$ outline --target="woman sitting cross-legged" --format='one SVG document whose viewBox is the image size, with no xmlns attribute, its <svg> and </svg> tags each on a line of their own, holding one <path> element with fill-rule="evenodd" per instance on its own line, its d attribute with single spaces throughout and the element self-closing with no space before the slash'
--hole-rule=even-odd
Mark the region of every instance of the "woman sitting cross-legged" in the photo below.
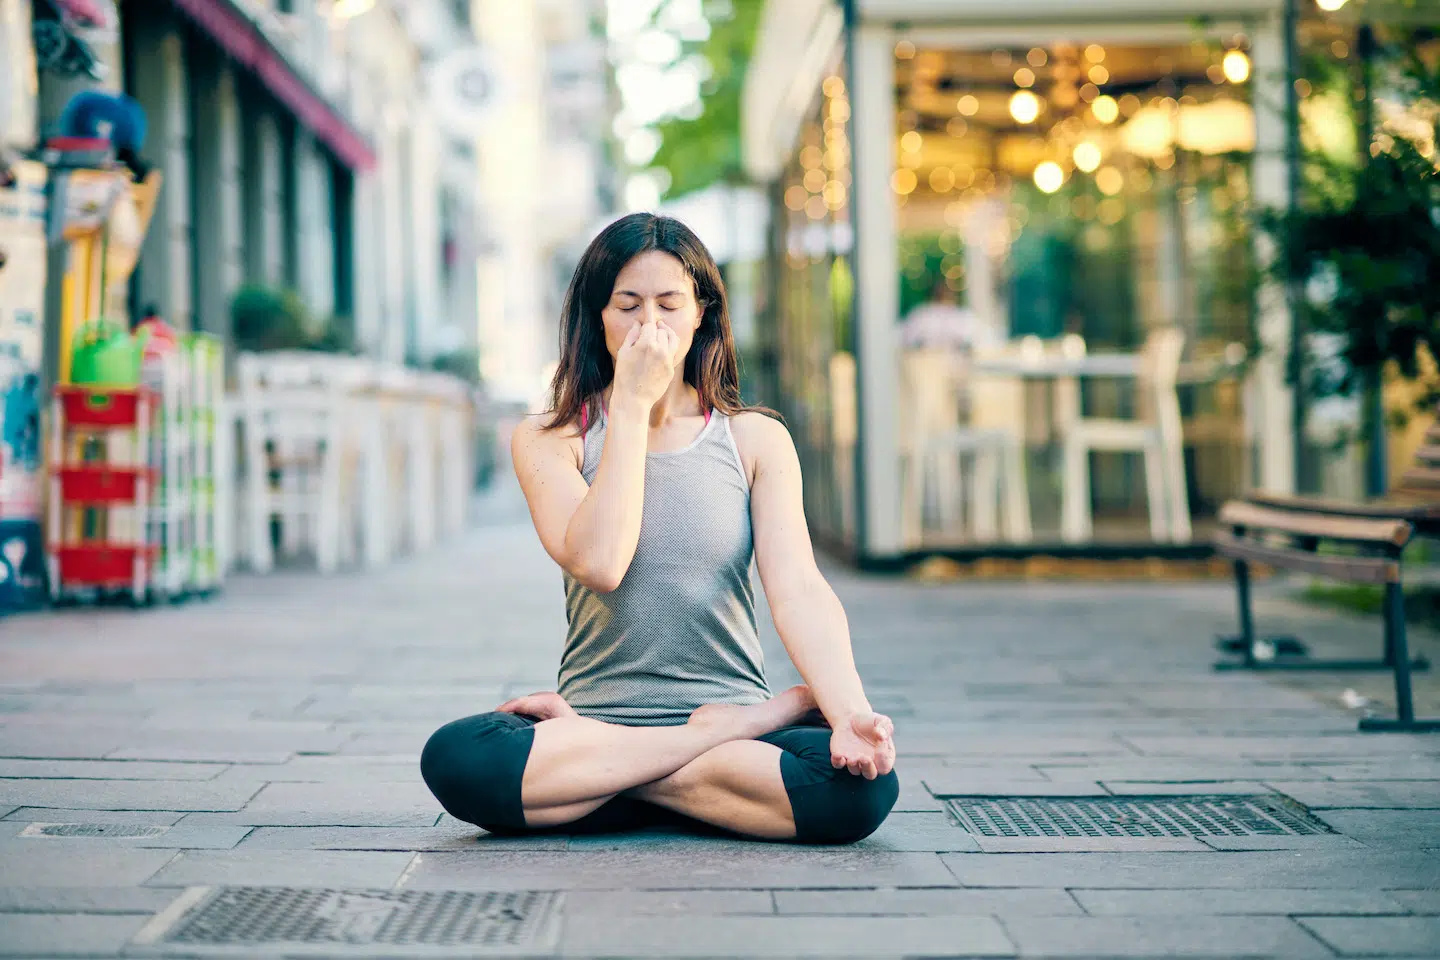
<svg viewBox="0 0 1440 960">
<path fill-rule="evenodd" d="M 892 809 L 898 795 L 892 721 L 872 711 L 855 668 L 844 610 L 816 566 L 803 511 L 800 467 L 790 434 L 777 419 L 742 404 L 725 295 L 717 266 L 695 234 L 674 219 L 637 213 L 612 223 L 588 246 L 567 292 L 551 411 L 521 424 L 512 441 L 515 466 L 540 541 L 564 571 L 568 633 L 556 692 L 531 694 L 444 726 L 431 737 L 420 760 L 423 779 L 449 814 L 493 832 L 595 832 L 686 818 L 749 837 L 810 843 L 850 843 L 872 834 Z M 777 631 L 805 683 L 774 696 L 767 684 L 757 632 L 750 568 L 755 558 Z"/>
</svg>

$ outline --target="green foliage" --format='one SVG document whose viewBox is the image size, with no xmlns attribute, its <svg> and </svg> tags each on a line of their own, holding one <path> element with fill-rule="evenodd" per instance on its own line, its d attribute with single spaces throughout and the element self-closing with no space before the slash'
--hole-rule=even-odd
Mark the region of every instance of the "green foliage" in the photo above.
<svg viewBox="0 0 1440 960">
<path fill-rule="evenodd" d="M 292 290 L 253 284 L 242 287 L 232 298 L 231 309 L 232 333 L 236 348 L 243 351 L 312 350 L 332 353 L 355 354 L 359 352 L 355 337 L 353 320 L 347 317 L 335 316 L 317 324 L 298 293 Z"/>
<path fill-rule="evenodd" d="M 709 77 L 701 85 L 702 108 L 697 118 L 671 117 L 656 125 L 662 142 L 651 162 L 651 167 L 664 169 L 671 179 L 664 195 L 669 199 L 719 183 L 738 183 L 746 181 L 741 154 L 741 102 L 746 70 L 754 47 L 763 0 L 705 0 L 704 9 L 710 24 L 710 36 L 702 41 L 683 41 L 675 64 L 696 56 L 708 64 Z M 658 21 L 672 0 L 664 0 L 654 14 Z"/>
<path fill-rule="evenodd" d="M 231 308 L 232 333 L 237 349 L 251 351 L 302 349 L 310 346 L 311 336 L 309 315 L 301 298 L 293 290 L 284 290 L 261 285 L 248 285 L 241 288 L 232 299 Z"/>
<path fill-rule="evenodd" d="M 480 383 L 479 354 L 475 349 L 453 351 L 436 357 L 432 360 L 430 365 L 433 370 L 450 374 L 468 383 L 475 384 Z"/>
<path fill-rule="evenodd" d="M 353 318 L 338 315 L 330 318 L 324 325 L 319 335 L 310 342 L 309 349 L 326 352 L 350 355 L 357 355 L 361 352 L 356 338 Z"/>
<path fill-rule="evenodd" d="M 899 259 L 901 264 L 899 317 L 903 319 L 914 308 L 930 300 L 938 284 L 944 281 L 947 262 L 963 261 L 963 255 L 958 247 L 948 254 L 942 243 L 942 233 L 933 231 L 903 233 L 899 239 Z"/>
<path fill-rule="evenodd" d="M 1307 156 L 1306 198 L 1290 212 L 1267 211 L 1260 216 L 1260 226 L 1276 240 L 1279 253 L 1272 274 L 1279 283 L 1293 283 L 1306 294 L 1298 298 L 1302 329 L 1335 336 L 1340 363 L 1307 363 L 1303 372 L 1308 392 L 1315 396 L 1349 395 L 1376 382 L 1390 362 L 1408 379 L 1418 378 L 1421 347 L 1440 359 L 1440 287 L 1432 279 L 1440 275 L 1440 177 L 1435 158 L 1424 156 L 1418 144 L 1406 138 L 1381 134 L 1367 163 L 1313 155 Z M 1440 88 L 1440 75 L 1415 57 L 1404 70 L 1413 99 L 1430 99 Z"/>
</svg>

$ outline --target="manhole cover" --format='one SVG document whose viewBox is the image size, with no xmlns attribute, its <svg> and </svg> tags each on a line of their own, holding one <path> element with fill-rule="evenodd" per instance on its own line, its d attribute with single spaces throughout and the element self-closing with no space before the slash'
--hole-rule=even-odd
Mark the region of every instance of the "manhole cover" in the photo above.
<svg viewBox="0 0 1440 960">
<path fill-rule="evenodd" d="M 148 838 L 158 836 L 166 832 L 168 827 L 161 825 L 133 824 L 56 823 L 31 823 L 20 833 L 21 837 L 54 837 L 120 839 L 133 838 Z"/>
<path fill-rule="evenodd" d="M 1043 797 L 996 798 L 990 797 L 960 797 L 947 799 L 947 805 L 963 827 L 972 834 L 989 837 L 1181 837 L 1321 834 L 1334 832 L 1299 805 L 1285 799 L 1263 796 L 1170 796 L 1165 797 L 1065 798 Z"/>
<path fill-rule="evenodd" d="M 280 947 L 284 945 L 372 945 L 492 948 L 547 945 L 544 941 L 554 938 L 559 894 L 552 891 L 487 892 L 443 891 L 351 891 L 331 889 L 272 887 L 227 887 L 218 889 L 193 888 L 137 937 L 137 943 L 194 947 Z"/>
</svg>

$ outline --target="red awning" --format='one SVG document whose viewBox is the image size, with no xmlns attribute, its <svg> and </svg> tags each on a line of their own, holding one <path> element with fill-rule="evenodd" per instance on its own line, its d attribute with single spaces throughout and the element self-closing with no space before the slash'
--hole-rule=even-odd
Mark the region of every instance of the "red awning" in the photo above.
<svg viewBox="0 0 1440 960">
<path fill-rule="evenodd" d="M 375 167 L 375 155 L 366 139 L 295 72 L 259 28 L 228 0 L 173 0 L 174 4 L 236 61 L 251 70 L 276 99 L 287 106 L 299 122 L 329 149 L 347 167 L 360 173 Z"/>
</svg>

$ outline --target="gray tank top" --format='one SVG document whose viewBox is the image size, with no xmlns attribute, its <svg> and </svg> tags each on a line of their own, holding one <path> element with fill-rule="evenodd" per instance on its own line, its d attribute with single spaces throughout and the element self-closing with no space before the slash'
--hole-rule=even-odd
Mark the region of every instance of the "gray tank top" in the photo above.
<svg viewBox="0 0 1440 960">
<path fill-rule="evenodd" d="M 558 693 L 583 716 L 625 725 L 681 725 L 697 707 L 711 702 L 750 704 L 770 699 L 758 634 L 750 569 L 753 553 L 749 484 L 726 416 L 716 411 L 691 445 L 679 450 L 647 454 L 642 518 L 636 553 L 617 590 L 598 594 L 565 573 L 568 636 L 560 669 Z M 582 472 L 587 483 L 594 482 L 605 440 L 607 423 L 603 415 L 585 434 Z"/>
</svg>

